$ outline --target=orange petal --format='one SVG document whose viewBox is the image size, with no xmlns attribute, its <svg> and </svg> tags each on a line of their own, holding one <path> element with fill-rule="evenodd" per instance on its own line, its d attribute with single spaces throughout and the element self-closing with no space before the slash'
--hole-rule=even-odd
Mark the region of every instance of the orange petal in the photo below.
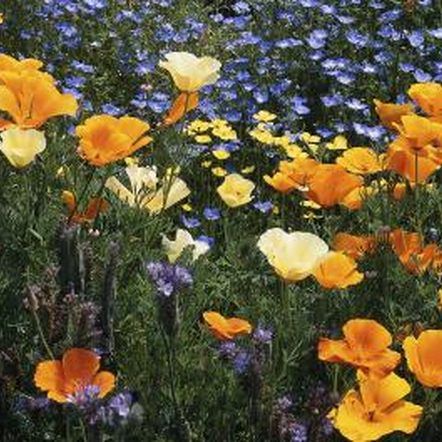
<svg viewBox="0 0 442 442">
<path fill-rule="evenodd" d="M 366 357 L 380 352 L 388 347 L 392 342 L 391 334 L 381 325 L 374 320 L 364 319 L 354 319 L 347 322 L 343 327 L 343 332 L 345 337 L 351 348 L 357 349 Z"/>
<path fill-rule="evenodd" d="M 167 115 L 164 120 L 164 125 L 171 125 L 177 122 L 188 112 L 194 109 L 198 106 L 199 99 L 198 96 L 198 92 L 194 92 L 189 94 L 182 92 L 174 102 L 169 110 Z"/>
<path fill-rule="evenodd" d="M 251 325 L 248 321 L 238 318 L 229 318 L 231 319 L 227 319 L 228 327 L 229 327 L 229 331 L 233 336 L 244 334 L 250 334 L 252 330 L 252 326 Z"/>
<path fill-rule="evenodd" d="M 350 257 L 341 252 L 335 252 L 333 251 L 328 253 L 315 269 L 313 275 L 322 287 L 330 289 L 342 289 L 357 284 L 363 280 L 363 274 L 357 271 L 357 266 L 354 260 Z"/>
<path fill-rule="evenodd" d="M 73 348 L 64 353 L 62 361 L 64 374 L 67 381 L 71 384 L 73 384 L 85 386 L 90 384 L 94 376 L 99 369 L 99 363 L 100 359 L 98 355 L 89 350 L 77 348 Z"/>
<path fill-rule="evenodd" d="M 318 358 L 323 361 L 341 363 L 345 362 L 347 363 L 351 363 L 353 359 L 353 353 L 346 342 L 343 340 L 333 340 L 324 338 L 320 338 L 318 345 Z"/>
<path fill-rule="evenodd" d="M 102 398 L 115 388 L 115 384 L 116 380 L 115 376 L 110 372 L 106 371 L 101 371 L 93 378 L 92 384 L 97 386 L 100 388 L 100 392 L 99 397 Z"/>
<path fill-rule="evenodd" d="M 99 214 L 104 212 L 108 209 L 109 205 L 107 201 L 102 198 L 94 198 L 89 201 L 86 211 L 83 214 L 83 218 L 86 220 L 91 221 L 95 219 Z"/>
<path fill-rule="evenodd" d="M 50 392 L 47 396 L 59 402 L 64 402 L 65 398 L 63 394 L 64 382 L 65 382 L 62 364 L 60 360 L 51 360 L 49 361 L 45 361 L 38 364 L 36 370 L 34 377 L 34 383 L 41 390 Z"/>
</svg>

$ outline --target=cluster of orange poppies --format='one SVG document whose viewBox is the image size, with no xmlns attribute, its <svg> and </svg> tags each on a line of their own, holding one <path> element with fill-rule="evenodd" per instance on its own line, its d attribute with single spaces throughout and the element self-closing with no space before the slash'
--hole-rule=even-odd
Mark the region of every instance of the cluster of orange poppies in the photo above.
<svg viewBox="0 0 442 442">
<path fill-rule="evenodd" d="M 411 183 L 422 183 L 439 168 L 442 162 L 442 85 L 435 83 L 418 83 L 410 87 L 408 94 L 426 116 L 417 115 L 412 104 L 390 104 L 375 100 L 376 111 L 384 125 L 397 133 L 395 140 L 389 145 L 386 156 L 386 167 L 396 172 L 405 178 Z"/>
<path fill-rule="evenodd" d="M 376 112 L 385 126 L 397 132 L 398 136 L 389 146 L 385 154 L 377 154 L 373 149 L 366 147 L 356 147 L 348 149 L 331 164 L 323 164 L 303 154 L 290 161 L 281 161 L 277 172 L 272 176 L 265 176 L 264 180 L 280 193 L 289 193 L 295 190 L 303 192 L 304 196 L 322 207 L 328 208 L 337 205 L 342 205 L 351 210 L 361 209 L 364 199 L 384 188 L 382 179 L 365 184 L 364 177 L 386 170 L 395 171 L 407 180 L 411 188 L 417 183 L 422 183 L 442 165 L 442 85 L 435 83 L 422 83 L 412 85 L 408 92 L 410 96 L 428 116 L 420 116 L 413 112 L 413 106 L 409 104 L 400 105 L 385 103 L 375 99 Z M 398 183 L 394 186 L 392 194 L 394 198 L 401 199 L 404 195 L 406 187 L 403 183 Z"/>
<path fill-rule="evenodd" d="M 78 106 L 76 99 L 70 94 L 63 94 L 58 91 L 53 77 L 49 74 L 41 71 L 43 63 L 34 59 L 26 59 L 19 61 L 5 54 L 0 54 L 0 110 L 8 114 L 11 120 L 0 119 L 0 130 L 15 126 L 25 129 L 41 127 L 47 120 L 55 116 L 68 115 L 75 116 Z"/>
<path fill-rule="evenodd" d="M 442 270 L 442 251 L 435 242 L 424 245 L 423 237 L 418 232 L 408 232 L 402 229 L 396 229 L 386 234 L 361 236 L 344 233 L 339 233 L 334 237 L 333 246 L 334 249 L 345 253 L 355 259 L 360 259 L 365 255 L 374 252 L 379 244 L 388 244 L 404 267 L 411 273 L 417 275 L 422 274 L 428 270 L 432 270 L 438 273 Z"/>
<path fill-rule="evenodd" d="M 339 405 L 330 412 L 329 416 L 335 427 L 347 438 L 352 441 L 367 440 L 377 440 L 387 434 L 397 431 L 401 431 L 410 434 L 416 430 L 423 411 L 422 407 L 402 399 L 412 391 L 407 381 L 393 373 L 401 360 L 401 354 L 389 348 L 393 342 L 391 334 L 381 325 L 374 320 L 364 319 L 352 319 L 343 326 L 344 339 L 336 340 L 321 338 L 318 345 L 318 356 L 321 361 L 350 365 L 357 369 L 358 388 L 352 389 L 345 394 Z M 442 344 L 442 330 L 428 330 L 421 333 L 417 339 L 412 336 L 406 338 L 403 343 L 403 347 L 409 369 L 424 386 L 432 388 L 442 388 L 442 358 L 438 350 Z"/>
<path fill-rule="evenodd" d="M 303 192 L 307 199 L 311 200 L 322 207 L 328 208 L 339 204 L 353 210 L 361 207 L 362 201 L 366 192 L 371 192 L 364 185 L 362 177 L 349 172 L 340 164 L 322 164 L 311 158 L 299 158 L 292 161 L 282 161 L 279 165 L 279 169 L 272 177 L 268 176 L 263 177 L 265 181 L 281 193 L 289 193 L 296 189 Z"/>
</svg>

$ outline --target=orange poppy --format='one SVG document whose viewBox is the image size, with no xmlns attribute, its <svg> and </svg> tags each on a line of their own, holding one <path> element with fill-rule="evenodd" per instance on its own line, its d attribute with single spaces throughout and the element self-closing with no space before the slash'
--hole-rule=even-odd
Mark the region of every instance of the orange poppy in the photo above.
<svg viewBox="0 0 442 442">
<path fill-rule="evenodd" d="M 363 273 L 358 271 L 356 262 L 349 256 L 341 252 L 336 252 L 332 251 L 327 254 L 320 262 L 313 272 L 313 275 L 321 286 L 328 289 L 343 289 L 361 282 L 364 277 Z"/>
<path fill-rule="evenodd" d="M 78 151 L 81 156 L 92 165 L 99 167 L 126 158 L 142 147 L 150 143 L 153 139 L 146 134 L 150 128 L 149 124 L 142 121 L 136 118 L 126 116 L 119 118 L 107 115 L 97 115 L 88 119 L 81 125 L 76 127 L 76 134 L 80 139 Z"/>
<path fill-rule="evenodd" d="M 411 183 L 424 183 L 435 171 L 439 169 L 440 165 L 430 158 L 412 153 L 408 148 L 403 146 L 403 141 L 396 140 L 394 143 L 390 144 L 386 157 L 386 169 L 394 171 L 406 179 Z"/>
<path fill-rule="evenodd" d="M 341 166 L 336 164 L 321 164 L 315 167 L 313 175 L 308 182 L 308 186 L 307 197 L 323 207 L 331 207 L 339 203 L 353 190 L 363 185 L 363 179 L 348 172 Z"/>
<path fill-rule="evenodd" d="M 352 389 L 346 393 L 339 405 L 330 412 L 328 416 L 331 420 L 334 427 L 345 437 L 351 441 L 374 441 L 396 431 L 400 431 L 409 434 L 413 433 L 417 427 L 423 411 L 422 407 L 402 399 L 410 393 L 411 389 L 407 381 L 392 373 L 381 379 L 373 379 L 367 378 L 359 372 L 359 390 Z"/>
<path fill-rule="evenodd" d="M 289 193 L 298 188 L 298 184 L 285 174 L 280 172 L 276 172 L 273 176 L 266 175 L 263 177 L 266 183 L 273 187 L 276 191 L 283 193 Z"/>
<path fill-rule="evenodd" d="M 434 259 L 440 256 L 441 253 L 436 244 L 429 244 L 424 247 L 421 236 L 417 233 L 407 232 L 401 229 L 396 229 L 390 233 L 389 240 L 394 252 L 404 266 L 410 273 L 417 274 L 422 274 L 430 267 Z"/>
<path fill-rule="evenodd" d="M 270 185 L 280 192 L 283 193 L 289 193 L 295 189 L 299 189 L 301 190 L 306 187 L 309 181 L 315 172 L 316 168 L 319 164 L 314 160 L 310 158 L 299 158 L 292 161 L 281 161 L 279 164 L 279 170 L 272 177 L 264 176 L 264 180 Z"/>
<path fill-rule="evenodd" d="M 52 80 L 52 77 L 38 71 L 25 71 L 21 72 L 7 71 L 0 71 L 0 110 L 8 113 L 11 117 L 15 124 L 23 128 L 37 128 L 44 124 L 47 120 L 53 117 L 65 115 L 75 116 L 78 108 L 78 103 L 74 96 L 70 94 L 63 94 L 58 91 Z M 3 126 L 7 125 L 3 120 Z"/>
<path fill-rule="evenodd" d="M 199 101 L 198 92 L 186 93 L 188 92 L 182 92 L 174 102 L 168 112 L 164 120 L 164 125 L 171 125 L 176 123 L 189 112 L 197 107 Z"/>
<path fill-rule="evenodd" d="M 94 386 L 98 388 L 98 397 L 102 398 L 115 388 L 115 376 L 111 373 L 107 371 L 99 371 L 100 365 L 100 357 L 92 351 L 79 348 L 72 348 L 64 353 L 62 360 L 51 360 L 40 362 L 37 366 L 34 378 L 34 382 L 37 387 L 43 391 L 47 392 L 48 398 L 60 403 L 70 402 L 77 393 L 81 393 L 87 387 Z"/>
<path fill-rule="evenodd" d="M 18 60 L 8 55 L 4 54 L 0 54 L 0 71 L 10 71 L 19 72 L 29 70 L 38 70 L 44 65 L 41 61 L 34 59 L 28 59 Z"/>
<path fill-rule="evenodd" d="M 333 240 L 332 248 L 337 251 L 341 251 L 345 253 L 354 259 L 360 259 L 364 257 L 366 253 L 371 253 L 375 250 L 376 246 L 376 239 L 372 236 L 361 236 L 353 235 L 342 232 L 336 234 Z"/>
<path fill-rule="evenodd" d="M 397 129 L 396 125 L 400 123 L 402 116 L 412 114 L 413 112 L 413 106 L 410 104 L 399 104 L 385 103 L 374 98 L 375 110 L 381 121 L 384 126 L 391 129 Z"/>
<path fill-rule="evenodd" d="M 348 172 L 360 175 L 366 175 L 375 173 L 381 171 L 381 161 L 375 151 L 369 148 L 359 147 L 354 147 L 344 152 L 341 156 L 336 159 L 336 163 L 345 168 Z"/>
<path fill-rule="evenodd" d="M 442 116 L 442 85 L 438 83 L 427 82 L 429 83 L 422 83 L 414 84 L 410 87 L 408 91 L 408 95 L 416 102 L 425 113 L 431 116 Z"/>
<path fill-rule="evenodd" d="M 420 383 L 431 388 L 442 388 L 442 330 L 426 330 L 421 333 L 417 339 L 412 336 L 407 337 L 403 342 L 403 346 L 408 366 L 411 372 L 413 372 Z"/>
<path fill-rule="evenodd" d="M 88 203 L 86 210 L 83 212 L 78 212 L 78 206 L 77 201 L 75 196 L 72 192 L 68 191 L 63 191 L 62 195 L 62 199 L 64 203 L 68 209 L 70 222 L 80 224 L 89 223 L 95 220 L 99 214 L 104 212 L 108 209 L 109 205 L 107 201 L 102 198 L 92 198 Z"/>
<path fill-rule="evenodd" d="M 204 321 L 214 336 L 220 340 L 231 340 L 238 336 L 250 334 L 252 330 L 251 324 L 246 320 L 234 317 L 232 318 L 226 318 L 217 312 L 209 311 L 203 314 Z"/>
<path fill-rule="evenodd" d="M 318 356 L 320 360 L 325 361 L 351 365 L 360 369 L 365 373 L 371 376 L 382 377 L 392 372 L 399 363 L 401 358 L 400 354 L 387 348 L 392 344 L 392 336 L 385 328 L 374 320 L 364 319 L 351 319 L 343 327 L 344 340 L 332 340 L 321 337 L 318 346 Z"/>
<path fill-rule="evenodd" d="M 440 149 L 439 149 L 442 144 L 442 124 L 432 121 L 427 118 L 415 115 L 406 115 L 401 118 L 401 124 L 397 125 L 400 135 L 392 144 L 398 144 L 401 148 L 410 150 L 413 154 L 428 157 L 439 164 L 442 164 L 442 155 Z"/>
<path fill-rule="evenodd" d="M 361 209 L 365 201 L 371 196 L 378 192 L 378 187 L 372 185 L 368 186 L 363 186 L 357 187 L 350 191 L 340 202 L 341 205 L 348 208 L 350 210 L 357 210 Z"/>
</svg>

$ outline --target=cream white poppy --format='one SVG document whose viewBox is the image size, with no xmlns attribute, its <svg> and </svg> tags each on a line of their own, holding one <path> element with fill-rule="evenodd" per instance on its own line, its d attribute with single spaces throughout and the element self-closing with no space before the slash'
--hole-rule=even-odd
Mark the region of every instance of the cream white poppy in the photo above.
<svg viewBox="0 0 442 442">
<path fill-rule="evenodd" d="M 0 150 L 14 167 L 19 168 L 25 167 L 35 159 L 36 155 L 45 150 L 46 146 L 46 139 L 44 133 L 33 129 L 24 130 L 17 127 L 13 127 L 2 132 L 0 135 L 1 140 L 0 145 Z"/>
<path fill-rule="evenodd" d="M 160 61 L 159 66 L 167 70 L 171 75 L 176 86 L 183 92 L 191 93 L 200 90 L 203 86 L 215 83 L 219 77 L 219 70 L 222 64 L 217 60 L 210 57 L 204 57 L 198 58 L 193 54 L 185 52 L 172 52 L 165 55 L 166 61 Z"/>
<path fill-rule="evenodd" d="M 168 208 L 182 200 L 190 194 L 190 190 L 182 179 L 175 177 L 171 179 L 163 180 L 163 184 L 159 189 L 157 175 L 155 167 L 141 167 L 135 164 L 126 167 L 126 172 L 128 176 L 130 184 L 130 190 L 125 186 L 115 177 L 111 177 L 106 181 L 105 186 L 114 193 L 123 201 L 133 207 L 137 207 L 148 210 L 152 214 L 156 214 Z"/>
<path fill-rule="evenodd" d="M 288 233 L 279 228 L 271 228 L 260 236 L 257 246 L 266 257 L 269 263 L 274 269 L 277 274 L 287 282 L 294 282 L 302 280 L 311 275 L 317 265 L 325 256 L 329 250 L 328 245 L 320 238 L 312 233 L 296 231 Z"/>
<path fill-rule="evenodd" d="M 205 241 L 194 240 L 191 234 L 187 230 L 183 229 L 178 229 L 175 236 L 175 240 L 170 240 L 164 235 L 162 235 L 162 245 L 167 255 L 170 262 L 173 263 L 180 257 L 184 250 L 188 248 L 192 248 L 192 255 L 193 261 L 197 260 L 200 256 L 208 252 L 210 247 Z"/>
</svg>

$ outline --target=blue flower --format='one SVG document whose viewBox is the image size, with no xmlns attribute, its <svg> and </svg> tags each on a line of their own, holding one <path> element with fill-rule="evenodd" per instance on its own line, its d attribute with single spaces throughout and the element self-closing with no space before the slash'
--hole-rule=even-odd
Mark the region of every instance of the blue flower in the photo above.
<svg viewBox="0 0 442 442">
<path fill-rule="evenodd" d="M 180 218 L 181 221 L 185 227 L 190 229 L 198 227 L 202 224 L 201 223 L 198 218 L 194 217 L 186 217 L 185 215 L 181 215 Z"/>
<path fill-rule="evenodd" d="M 206 207 L 203 212 L 204 217 L 208 220 L 211 221 L 215 221 L 221 218 L 220 210 L 216 208 L 214 208 Z"/>
<path fill-rule="evenodd" d="M 102 105 L 102 112 L 113 116 L 117 116 L 121 114 L 122 114 L 122 109 L 110 103 L 109 103 Z"/>
<path fill-rule="evenodd" d="M 263 213 L 267 213 L 271 211 L 273 208 L 273 203 L 270 201 L 258 201 L 253 204 L 253 206 L 254 208 Z"/>
<path fill-rule="evenodd" d="M 412 33 L 407 36 L 408 41 L 409 41 L 411 46 L 415 48 L 420 48 L 424 43 L 425 39 L 423 33 L 420 31 L 413 31 Z"/>
<path fill-rule="evenodd" d="M 307 105 L 306 107 L 307 99 L 299 96 L 295 96 L 291 101 L 292 107 L 292 109 L 296 114 L 301 115 L 306 115 L 310 113 L 310 109 Z"/>
<path fill-rule="evenodd" d="M 205 243 L 211 247 L 215 244 L 215 239 L 212 237 L 210 237 L 205 235 L 201 235 L 195 239 L 198 241 L 200 241 Z"/>
<path fill-rule="evenodd" d="M 428 73 L 420 69 L 416 69 L 413 74 L 413 75 L 417 82 L 429 82 L 432 80 L 432 76 Z"/>
</svg>

